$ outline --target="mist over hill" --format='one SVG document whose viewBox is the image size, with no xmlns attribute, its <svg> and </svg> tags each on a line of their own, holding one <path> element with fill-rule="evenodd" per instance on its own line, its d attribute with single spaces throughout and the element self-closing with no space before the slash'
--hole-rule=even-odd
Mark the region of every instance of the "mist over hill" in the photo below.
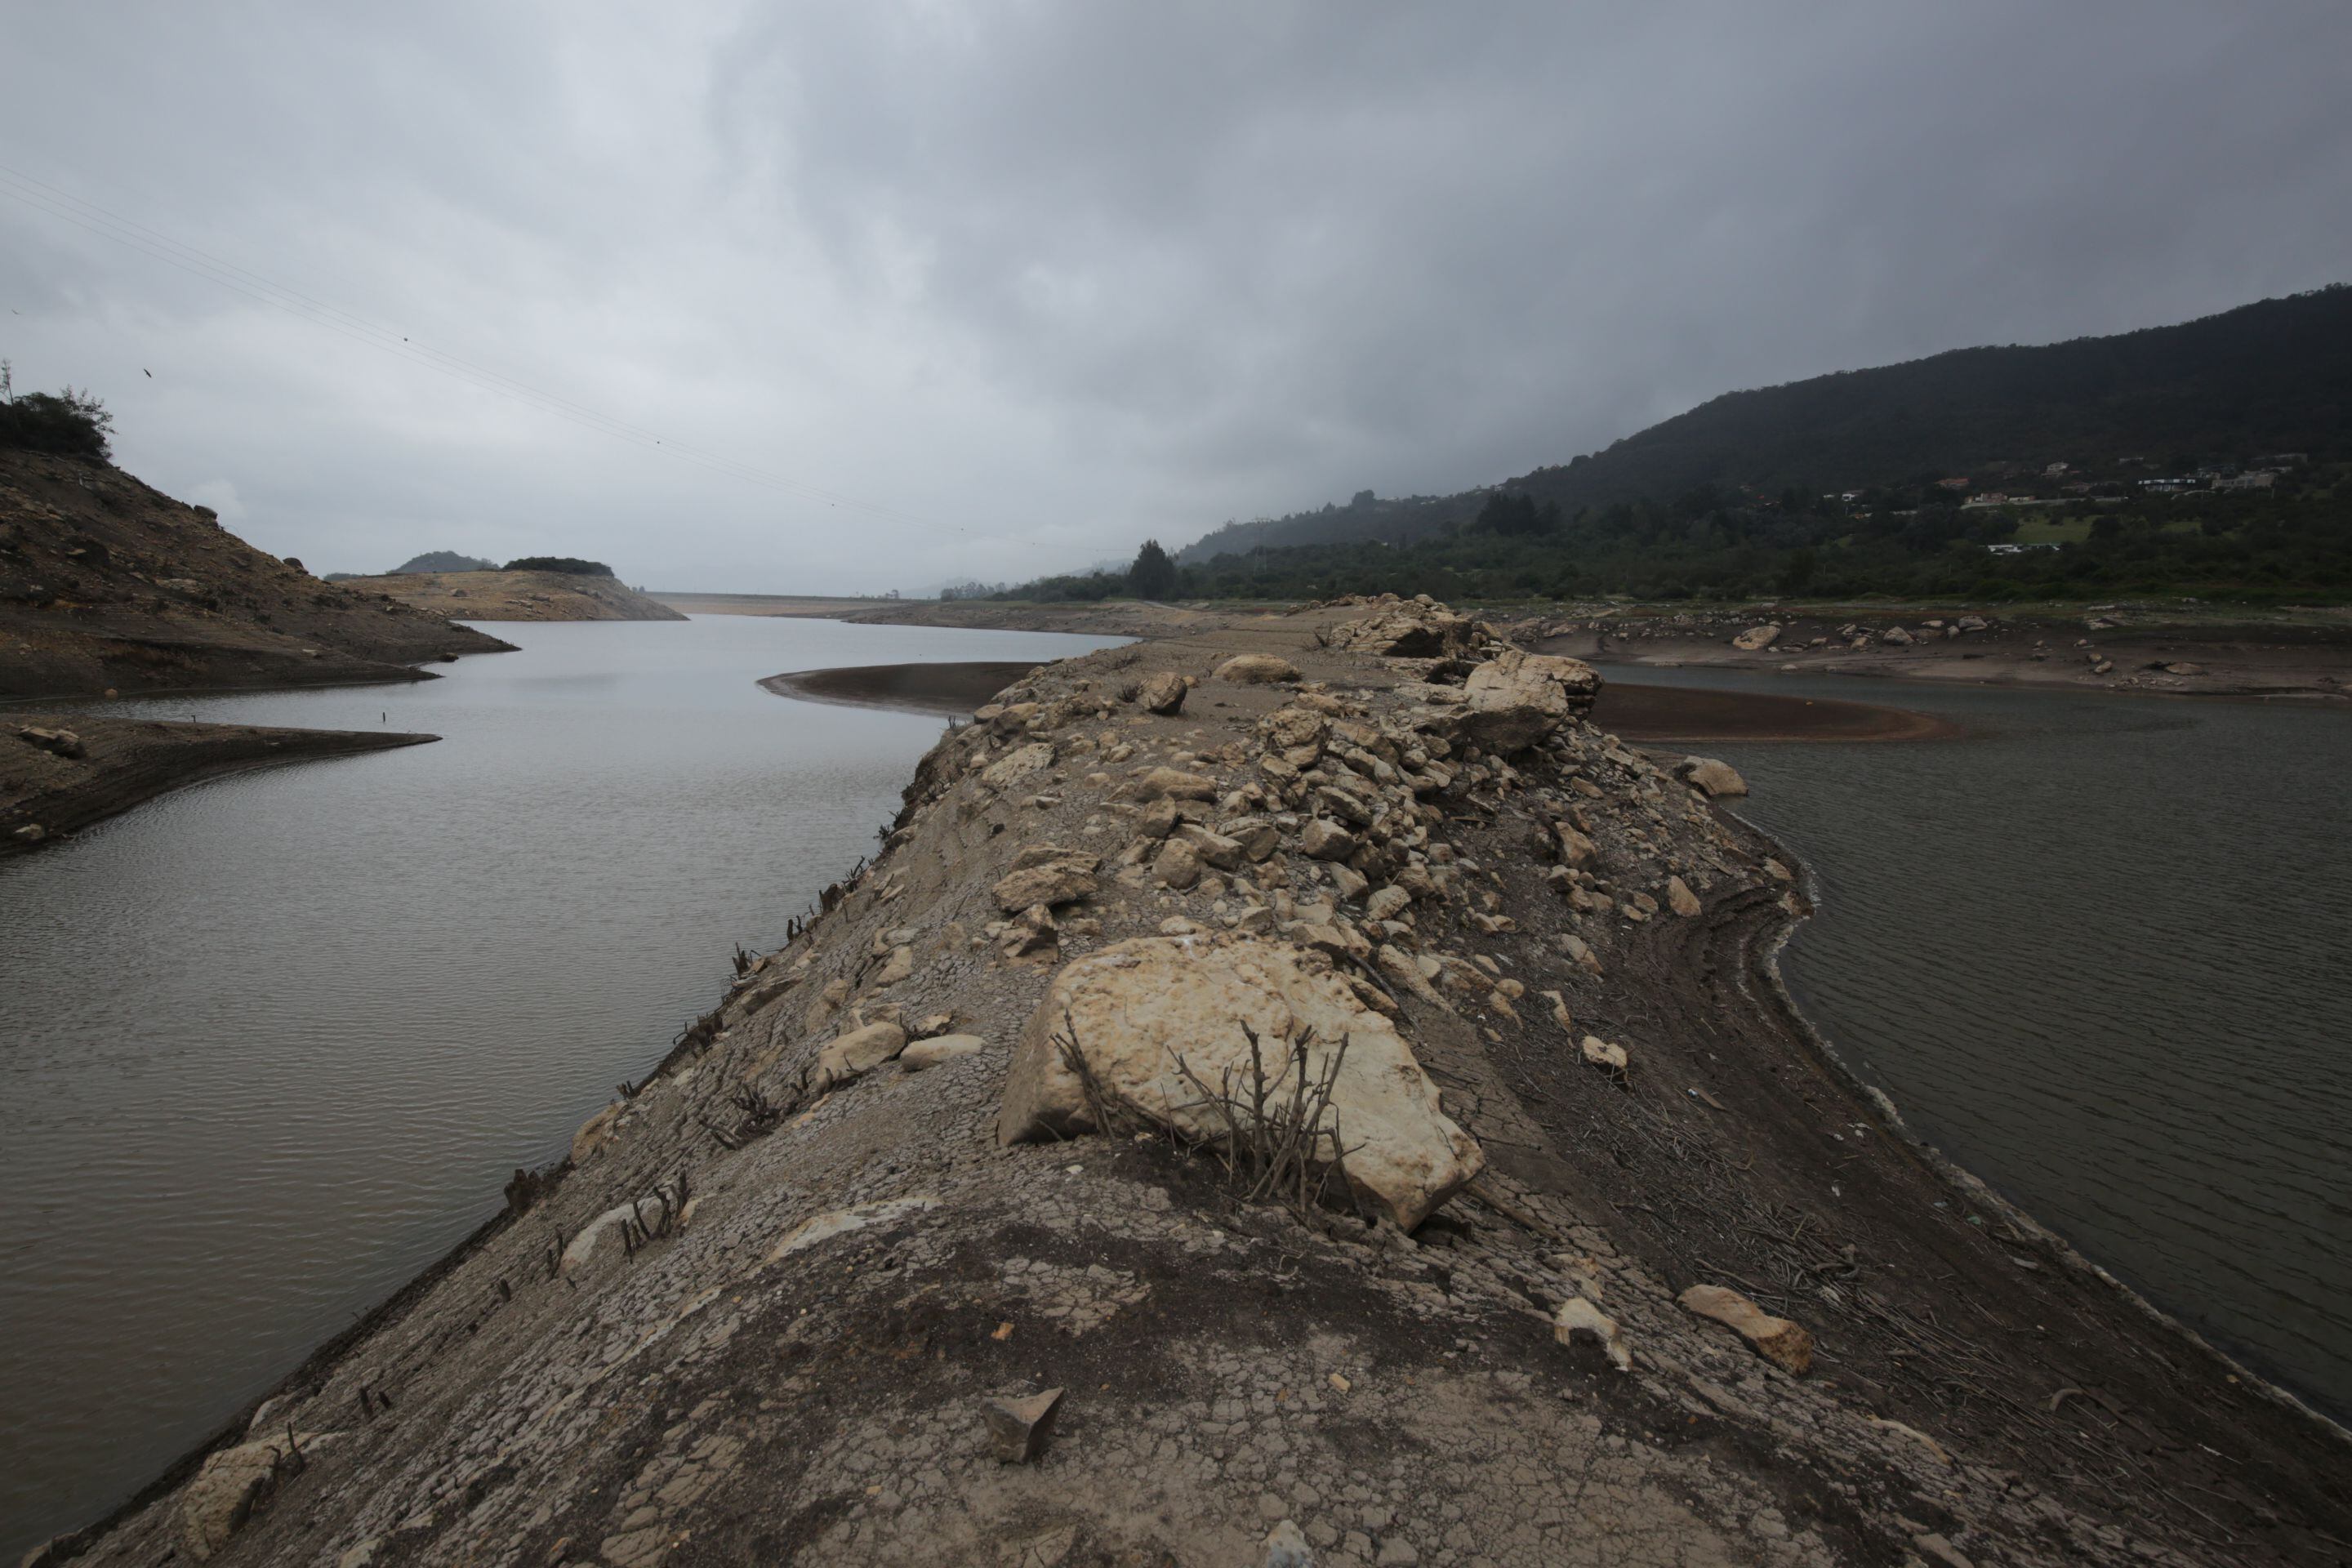
<svg viewBox="0 0 2352 1568">
<path fill-rule="evenodd" d="M 2294 450 L 2322 463 L 2345 458 L 2352 405 L 2352 287 L 2337 285 L 2179 324 L 2042 346 L 1964 348 L 1906 363 L 1725 395 L 1594 452 L 1491 486 L 1557 504 L 1564 514 L 1622 503 L 1780 502 L 1791 489 L 1807 494 L 2038 475 L 2053 462 L 2092 473 L 2144 466 L 2150 474 L 2249 464 L 2266 453 Z M 1176 552 L 1182 564 L 1264 547 L 1416 542 L 1476 518 L 1489 490 L 1382 500 L 1363 490 L 1344 506 L 1223 526 Z"/>
</svg>

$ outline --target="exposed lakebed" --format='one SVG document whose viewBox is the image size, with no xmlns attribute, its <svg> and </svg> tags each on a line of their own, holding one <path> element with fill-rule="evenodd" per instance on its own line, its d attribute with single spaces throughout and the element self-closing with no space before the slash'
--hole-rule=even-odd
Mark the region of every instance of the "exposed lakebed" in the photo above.
<svg viewBox="0 0 2352 1568">
<path fill-rule="evenodd" d="M 677 1028 L 721 994 L 732 944 L 778 946 L 787 920 L 873 847 L 940 718 L 779 700 L 755 682 L 779 670 L 888 660 L 1048 660 L 1120 639 L 715 616 L 688 622 L 502 626 L 523 651 L 467 659 L 422 684 L 111 704 L 122 713 L 262 724 L 427 731 L 439 744 L 231 776 L 165 796 L 64 844 L 0 867 L 0 1061 L 11 1084 L 0 1170 L 0 1559 L 103 1511 L 493 1213 L 511 1171 L 557 1157 L 576 1123 L 660 1057 Z"/>
</svg>

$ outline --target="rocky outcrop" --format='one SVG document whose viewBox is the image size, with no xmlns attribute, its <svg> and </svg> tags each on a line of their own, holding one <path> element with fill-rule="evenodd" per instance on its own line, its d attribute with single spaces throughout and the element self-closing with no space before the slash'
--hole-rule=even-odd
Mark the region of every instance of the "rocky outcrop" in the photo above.
<svg viewBox="0 0 2352 1568">
<path fill-rule="evenodd" d="M 1477 1174 L 1485 1160 L 1475 1142 L 1439 1110 L 1437 1092 L 1392 1023 L 1299 950 L 1282 943 L 1244 940 L 1206 946 L 1181 940 L 1139 938 L 1068 964 L 1060 973 L 1015 1047 L 998 1121 L 998 1138 L 1006 1144 L 1097 1130 L 1112 1105 L 1203 1143 L 1224 1139 L 1231 1108 L 1203 1103 L 1203 1090 L 1232 1085 L 1239 1094 L 1262 1069 L 1280 1102 L 1298 1087 L 1292 1047 L 1303 1047 L 1309 1083 L 1336 1069 L 1317 1143 L 1319 1160 L 1343 1159 L 1347 1180 L 1398 1225 L 1410 1230 Z"/>
<path fill-rule="evenodd" d="M 1473 670 L 1464 684 L 1462 706 L 1440 727 L 1451 739 L 1507 754 L 1521 752 L 1553 734 L 1563 724 L 1588 712 L 1602 683 L 1598 672 L 1582 661 L 1508 648 Z"/>
<path fill-rule="evenodd" d="M 1387 595 L 1367 603 L 1375 614 L 1332 626 L 1326 638 L 1333 647 L 1385 657 L 1438 659 L 1469 653 L 1492 638 L 1491 629 L 1476 620 L 1454 612 L 1424 595 L 1410 600 Z"/>
</svg>

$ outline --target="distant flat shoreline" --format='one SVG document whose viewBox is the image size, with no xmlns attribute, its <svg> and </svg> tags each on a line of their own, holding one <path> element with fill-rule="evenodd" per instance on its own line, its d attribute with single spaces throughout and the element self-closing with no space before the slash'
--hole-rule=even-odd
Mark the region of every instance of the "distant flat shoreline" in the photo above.
<svg viewBox="0 0 2352 1568">
<path fill-rule="evenodd" d="M 1763 693 L 1612 682 L 1603 687 L 1590 719 L 1600 727 L 1636 742 L 1843 742 L 1947 739 L 1961 733 L 1958 725 L 1934 715 L 1883 705 Z M 849 667 L 784 673 L 766 678 L 758 683 L 778 696 L 828 704 L 902 710 L 954 717 L 968 714 L 1038 666 L 1028 662 L 941 662 Z"/>
</svg>

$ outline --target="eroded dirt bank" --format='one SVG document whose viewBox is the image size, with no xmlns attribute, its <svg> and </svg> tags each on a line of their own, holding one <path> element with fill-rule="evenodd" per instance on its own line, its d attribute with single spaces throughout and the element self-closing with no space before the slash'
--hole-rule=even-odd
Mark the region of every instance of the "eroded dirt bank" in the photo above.
<svg viewBox="0 0 2352 1568">
<path fill-rule="evenodd" d="M 40 847 L 172 790 L 224 773 L 293 761 L 353 754 L 428 742 L 439 737 L 412 732 L 332 731 L 136 720 L 27 710 L 0 712 L 0 857 Z"/>
<path fill-rule="evenodd" d="M 546 622 L 551 621 L 684 620 L 686 615 L 610 577 L 544 571 L 496 571 L 488 572 L 412 573 L 346 579 L 343 587 L 450 620 Z"/>
<path fill-rule="evenodd" d="M 1737 778 L 1663 764 L 1580 720 L 1591 672 L 1503 649 L 1486 629 L 1423 607 L 1373 605 L 1088 655 L 1029 675 L 926 757 L 887 846 L 646 1077 L 580 1131 L 563 1170 L 511 1187 L 509 1216 L 257 1412 L 247 1438 L 50 1558 L 344 1563 L 1268 1563 L 1268 1538 L 1325 1564 L 2335 1563 L 2352 1531 L 2342 1439 L 2151 1316 L 2028 1222 L 1938 1172 L 1810 1047 L 1764 957 L 1804 905 L 1776 851 L 1722 808 Z M 1248 1201 L 1218 1162 L 1118 1109 L 1175 1104 L 1164 1052 L 1231 1050 L 1245 1015 L 1264 1035 L 1396 1049 L 1342 1123 L 1362 1214 Z M 1095 1081 L 1062 1141 L 1001 1142 L 1039 1125 L 1038 1082 L 1076 1060 Z M 1002 1461 L 989 1403 L 1060 1390 L 1051 1424 Z M 1790 1321 L 1743 1335 L 1691 1309 L 1718 1286 Z M 1383 1215 L 1437 1205 L 1410 1235 Z"/>
</svg>

